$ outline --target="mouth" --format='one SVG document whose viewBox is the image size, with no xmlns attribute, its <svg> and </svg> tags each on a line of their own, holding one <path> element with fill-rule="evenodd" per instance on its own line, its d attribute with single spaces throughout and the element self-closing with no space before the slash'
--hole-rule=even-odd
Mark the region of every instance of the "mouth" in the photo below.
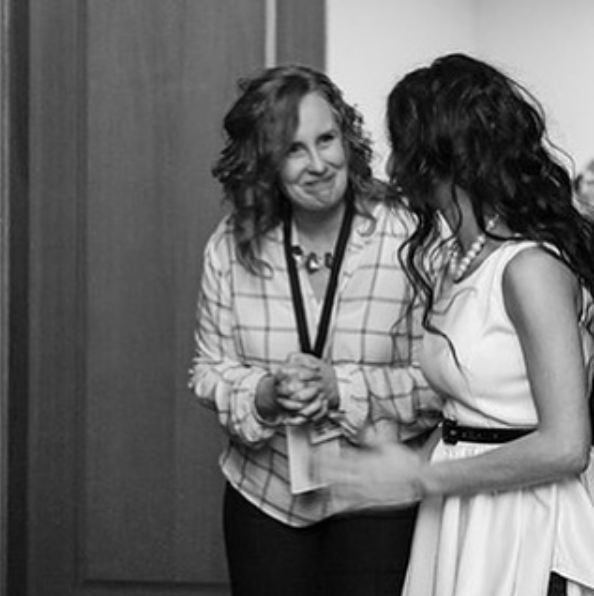
<svg viewBox="0 0 594 596">
<path fill-rule="evenodd" d="M 334 179 L 332 176 L 331 178 L 319 179 L 311 181 L 306 183 L 306 187 L 310 193 L 317 194 L 326 193 L 331 191 L 334 187 Z"/>
</svg>

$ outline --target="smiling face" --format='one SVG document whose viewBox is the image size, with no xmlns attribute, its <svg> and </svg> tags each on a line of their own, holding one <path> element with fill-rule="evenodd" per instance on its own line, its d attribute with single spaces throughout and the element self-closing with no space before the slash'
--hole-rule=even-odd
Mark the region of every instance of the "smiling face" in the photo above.
<svg viewBox="0 0 594 596">
<path fill-rule="evenodd" d="M 298 125 L 288 153 L 285 158 L 280 171 L 280 181 L 295 211 L 316 212 L 328 212 L 341 205 L 348 184 L 348 165 L 342 135 L 330 106 L 322 96 L 316 93 L 311 93 L 303 97 L 300 103 Z"/>
</svg>

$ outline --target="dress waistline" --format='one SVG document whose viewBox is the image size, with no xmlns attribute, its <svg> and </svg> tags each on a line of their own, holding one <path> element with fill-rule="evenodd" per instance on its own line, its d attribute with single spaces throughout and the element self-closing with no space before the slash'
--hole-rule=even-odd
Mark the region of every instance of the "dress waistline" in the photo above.
<svg viewBox="0 0 594 596">
<path fill-rule="evenodd" d="M 477 427 L 461 426 L 456 421 L 449 419 L 445 419 L 442 424 L 442 439 L 447 444 L 454 445 L 459 442 L 484 443 L 503 443 L 515 440 L 528 434 L 534 431 L 534 428 L 495 428 Z"/>
</svg>

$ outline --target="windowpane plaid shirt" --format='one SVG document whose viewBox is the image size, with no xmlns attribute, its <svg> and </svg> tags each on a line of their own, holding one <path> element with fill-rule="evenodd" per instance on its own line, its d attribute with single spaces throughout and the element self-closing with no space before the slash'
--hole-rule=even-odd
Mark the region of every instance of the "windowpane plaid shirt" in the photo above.
<svg viewBox="0 0 594 596">
<path fill-rule="evenodd" d="M 272 231 L 262 244 L 262 258 L 271 266 L 262 277 L 249 273 L 237 260 L 229 218 L 221 222 L 207 244 L 205 251 L 196 330 L 196 353 L 192 364 L 190 386 L 203 404 L 214 409 L 230 440 L 220 459 L 221 468 L 228 481 L 246 498 L 267 514 L 291 526 L 305 526 L 338 512 L 338 501 L 325 491 L 292 495 L 289 484 L 285 427 L 273 427 L 259 418 L 255 409 L 255 392 L 259 381 L 286 360 L 290 353 L 300 350 L 283 248 L 282 225 Z M 420 345 L 421 328 L 417 313 L 406 311 L 411 295 L 409 286 L 396 254 L 408 233 L 408 215 L 379 203 L 372 208 L 377 225 L 371 230 L 369 219 L 356 215 L 342 266 L 324 357 L 334 367 L 339 389 L 340 407 L 330 415 L 343 431 L 338 440 L 341 450 L 356 449 L 357 436 L 370 430 L 392 440 L 410 440 L 437 423 L 439 406 L 436 396 L 429 390 L 416 362 L 416 353 Z M 315 337 L 321 305 L 314 295 L 306 272 L 300 267 L 301 283 L 311 338 Z"/>
</svg>

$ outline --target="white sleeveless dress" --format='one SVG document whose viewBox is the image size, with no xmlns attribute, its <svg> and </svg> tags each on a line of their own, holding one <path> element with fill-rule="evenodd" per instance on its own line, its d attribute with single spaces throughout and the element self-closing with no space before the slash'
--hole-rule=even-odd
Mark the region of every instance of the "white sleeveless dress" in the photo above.
<svg viewBox="0 0 594 596">
<path fill-rule="evenodd" d="M 584 476 L 570 478 L 562 482 L 519 490 L 429 499 L 422 503 L 416 529 L 404 596 L 546 596 L 550 573 L 554 571 L 568 579 L 568 596 L 594 595 L 594 502 Z M 427 333 L 423 348 L 422 367 L 429 381 L 437 390 L 453 397 L 446 405 L 445 415 L 462 425 L 488 427 L 535 427 L 537 418 L 519 342 L 504 307 L 502 292 L 502 275 L 506 265 L 518 252 L 534 245 L 530 242 L 509 242 L 495 251 L 468 277 L 455 285 L 438 301 L 434 323 L 447 334 L 455 347 L 458 365 L 444 339 Z M 498 446 L 466 443 L 447 445 L 440 441 L 433 455 L 433 461 L 470 457 Z M 584 358 L 591 364 L 594 346 L 583 330 Z"/>
</svg>

